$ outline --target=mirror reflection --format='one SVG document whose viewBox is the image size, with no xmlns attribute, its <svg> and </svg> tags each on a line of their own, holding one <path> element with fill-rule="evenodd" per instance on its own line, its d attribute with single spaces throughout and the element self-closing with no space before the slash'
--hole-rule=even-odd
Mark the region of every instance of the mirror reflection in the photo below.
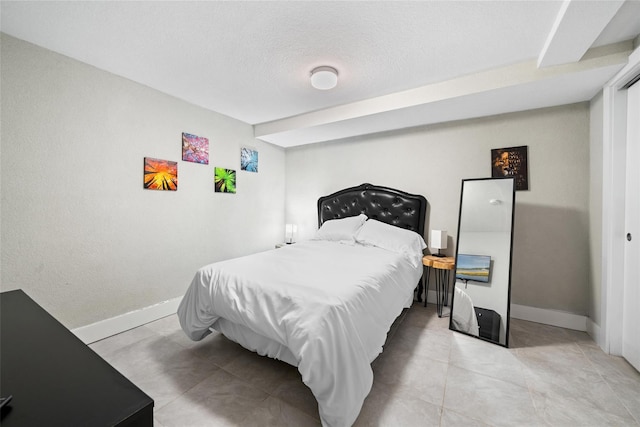
<svg viewBox="0 0 640 427">
<path fill-rule="evenodd" d="M 510 288 L 515 189 L 514 178 L 463 179 L 462 184 L 456 253 L 455 281 L 450 322 L 450 329 L 502 345 L 508 347 Z"/>
</svg>

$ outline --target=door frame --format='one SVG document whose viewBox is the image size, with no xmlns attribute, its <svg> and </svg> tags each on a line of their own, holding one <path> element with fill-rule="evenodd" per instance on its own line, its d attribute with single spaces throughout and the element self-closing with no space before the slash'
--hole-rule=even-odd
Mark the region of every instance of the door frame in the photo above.
<svg viewBox="0 0 640 427">
<path fill-rule="evenodd" d="M 621 89 L 629 80 L 640 72 L 640 47 L 635 49 L 629 57 L 628 64 L 603 87 L 603 145 L 602 208 L 602 240 L 601 307 L 601 318 L 599 336 L 594 337 L 602 349 L 609 354 L 622 355 L 622 336 L 623 314 L 621 309 L 624 295 L 625 208 L 626 166 L 627 102 L 627 92 Z"/>
</svg>

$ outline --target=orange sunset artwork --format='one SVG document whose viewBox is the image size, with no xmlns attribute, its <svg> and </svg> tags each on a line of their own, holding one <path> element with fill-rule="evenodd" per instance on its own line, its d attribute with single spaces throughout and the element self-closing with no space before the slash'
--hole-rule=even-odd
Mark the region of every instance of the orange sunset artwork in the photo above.
<svg viewBox="0 0 640 427">
<path fill-rule="evenodd" d="M 177 162 L 144 157 L 144 188 L 146 189 L 172 191 L 177 191 L 178 179 Z"/>
</svg>

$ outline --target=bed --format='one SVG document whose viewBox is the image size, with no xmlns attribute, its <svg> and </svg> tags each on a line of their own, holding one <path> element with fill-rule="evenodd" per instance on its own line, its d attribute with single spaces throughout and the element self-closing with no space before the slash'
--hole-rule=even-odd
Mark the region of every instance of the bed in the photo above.
<svg viewBox="0 0 640 427">
<path fill-rule="evenodd" d="M 214 329 L 250 350 L 297 366 L 303 381 L 315 395 L 323 426 L 351 426 L 356 419 L 373 383 L 372 361 L 380 354 L 392 323 L 413 300 L 414 290 L 422 274 L 422 250 L 426 247 L 423 238 L 427 201 L 425 197 L 382 186 L 364 184 L 318 198 L 318 231 L 314 239 L 243 257 L 207 265 L 197 271 L 178 309 L 178 316 L 184 332 L 193 340 L 202 340 Z"/>
</svg>

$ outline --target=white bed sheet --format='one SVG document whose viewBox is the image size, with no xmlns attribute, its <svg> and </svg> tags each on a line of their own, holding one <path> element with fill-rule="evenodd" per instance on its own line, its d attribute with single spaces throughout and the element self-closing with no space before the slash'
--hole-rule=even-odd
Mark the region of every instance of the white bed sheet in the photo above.
<svg viewBox="0 0 640 427">
<path fill-rule="evenodd" d="M 179 307 L 178 314 L 183 330 L 192 340 L 200 340 L 210 333 L 210 326 L 220 330 L 231 329 L 248 341 L 240 344 L 261 354 L 278 358 L 297 366 L 303 381 L 311 390 L 318 401 L 320 417 L 324 426 L 349 426 L 353 424 L 372 385 L 373 375 L 370 364 L 380 353 L 391 325 L 411 297 L 422 272 L 401 255 L 378 248 L 324 241 L 308 241 L 261 253 L 208 265 L 198 270 Z"/>
</svg>

